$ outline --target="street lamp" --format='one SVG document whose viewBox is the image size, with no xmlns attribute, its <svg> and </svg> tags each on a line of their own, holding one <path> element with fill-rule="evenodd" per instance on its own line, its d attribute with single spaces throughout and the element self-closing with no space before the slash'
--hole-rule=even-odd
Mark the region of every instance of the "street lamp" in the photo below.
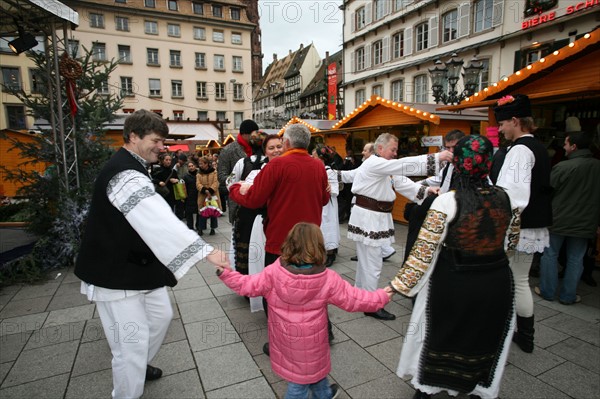
<svg viewBox="0 0 600 399">
<path fill-rule="evenodd" d="M 434 99 L 436 103 L 453 104 L 457 104 L 464 99 L 472 95 L 478 86 L 480 75 L 484 65 L 474 56 L 468 65 L 463 68 L 464 60 L 457 58 L 457 53 L 452 53 L 450 58 L 445 64 L 438 59 L 434 64 L 434 67 L 429 69 L 430 76 L 432 80 L 432 88 Z M 464 85 L 464 89 L 460 94 L 456 88 L 462 68 L 465 71 L 462 73 Z"/>
</svg>

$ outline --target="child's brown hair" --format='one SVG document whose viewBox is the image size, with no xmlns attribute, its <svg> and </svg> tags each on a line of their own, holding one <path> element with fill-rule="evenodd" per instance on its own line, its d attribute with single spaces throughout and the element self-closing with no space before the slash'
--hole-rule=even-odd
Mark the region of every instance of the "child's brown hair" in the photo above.
<svg viewBox="0 0 600 399">
<path fill-rule="evenodd" d="M 282 253 L 281 257 L 286 263 L 291 264 L 300 265 L 311 264 L 315 266 L 320 266 L 324 265 L 326 258 L 326 252 L 323 235 L 320 229 L 316 224 L 301 222 L 295 225 L 288 234 L 282 246 Z"/>
</svg>

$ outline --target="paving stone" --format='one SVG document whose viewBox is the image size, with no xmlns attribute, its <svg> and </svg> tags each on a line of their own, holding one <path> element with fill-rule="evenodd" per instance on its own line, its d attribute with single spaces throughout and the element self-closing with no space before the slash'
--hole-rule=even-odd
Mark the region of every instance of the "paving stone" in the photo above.
<svg viewBox="0 0 600 399">
<path fill-rule="evenodd" d="M 262 373 L 266 379 L 271 385 L 277 382 L 282 381 L 281 377 L 273 372 L 270 360 L 270 358 L 261 351 L 261 354 L 253 357 L 253 358 L 259 369 Z"/>
<path fill-rule="evenodd" d="M 404 336 L 408 333 L 417 331 L 421 331 L 419 329 L 415 329 L 414 324 L 410 322 L 411 317 L 410 313 L 399 316 L 397 316 L 395 320 L 383 322 L 386 326 L 396 331 L 399 335 Z M 401 307 L 401 305 L 395 304 Z"/>
<path fill-rule="evenodd" d="M 364 314 L 361 312 L 348 312 L 341 309 L 332 305 L 328 305 L 328 312 L 329 318 L 332 323 L 337 324 L 348 321 L 364 317 Z"/>
<path fill-rule="evenodd" d="M 242 341 L 252 356 L 255 356 L 263 353 L 262 348 L 265 343 L 268 342 L 268 328 L 263 328 L 261 329 L 244 332 L 239 334 Z"/>
<path fill-rule="evenodd" d="M 545 399 L 550 398 L 555 399 L 569 398 L 564 393 L 545 383 L 516 367 L 508 364 L 504 372 L 503 378 L 501 383 L 499 397 L 506 399 L 519 399 L 523 398 L 534 399 Z"/>
<path fill-rule="evenodd" d="M 72 377 L 104 370 L 111 369 L 112 355 L 107 341 L 103 340 L 99 340 L 81 344 L 76 357 L 72 373 Z"/>
<path fill-rule="evenodd" d="M 600 379 L 597 374 L 583 368 L 571 362 L 566 362 L 537 377 L 541 380 L 561 391 L 574 398 L 595 398 L 599 397 L 600 389 Z"/>
<path fill-rule="evenodd" d="M 49 312 L 43 312 L 41 313 L 15 317 L 2 320 L 0 323 L 0 336 L 22 333 L 29 331 L 33 331 L 42 328 L 43 325 L 48 316 Z"/>
<path fill-rule="evenodd" d="M 0 363 L 0 385 L 12 367 L 12 364 L 13 366 L 14 362 L 3 362 L 5 363 Z M 0 397 L 2 397 L 1 394 L 1 389 L 0 392 Z"/>
<path fill-rule="evenodd" d="M 213 319 L 219 317 L 224 317 L 225 315 L 218 301 L 214 297 L 205 299 L 178 304 L 179 309 L 183 323 L 190 323 L 204 320 Z"/>
<path fill-rule="evenodd" d="M 236 294 L 232 294 L 230 295 L 222 296 L 216 298 L 222 308 L 226 311 L 234 309 L 243 308 L 248 308 L 248 301 L 243 297 Z"/>
<path fill-rule="evenodd" d="M 329 344 L 333 345 L 346 341 L 350 339 L 344 332 L 334 325 L 332 325 L 332 331 L 334 335 L 334 340 Z"/>
<path fill-rule="evenodd" d="M 404 337 L 399 337 L 382 343 L 365 348 L 372 356 L 387 367 L 391 372 L 395 374 L 398 366 L 401 350 L 404 341 Z"/>
<path fill-rule="evenodd" d="M 205 397 L 200 379 L 196 370 L 191 370 L 171 375 L 165 376 L 157 380 L 146 383 L 144 393 L 141 398 L 146 399 L 175 399 L 188 398 L 201 399 Z"/>
<path fill-rule="evenodd" d="M 242 342 L 233 344 L 194 353 L 203 385 L 207 391 L 213 390 L 255 378 L 262 376 L 258 367 Z"/>
<path fill-rule="evenodd" d="M 20 316 L 40 313 L 45 311 L 53 296 L 44 296 L 42 297 L 37 297 L 18 300 L 12 300 L 4 307 L 0 313 L 0 318 L 5 319 Z"/>
<path fill-rule="evenodd" d="M 229 295 L 235 292 L 232 290 L 223 283 L 220 280 L 219 282 L 211 284 L 209 286 L 215 297 L 227 295 Z"/>
<path fill-rule="evenodd" d="M 65 397 L 67 399 L 87 399 L 110 398 L 113 386 L 112 377 L 112 371 L 110 369 L 70 378 Z"/>
<path fill-rule="evenodd" d="M 404 381 L 392 373 L 385 376 L 346 390 L 351 398 L 373 398 L 384 399 L 388 398 L 392 399 L 403 398 L 411 398 L 414 394 L 414 389 Z"/>
<path fill-rule="evenodd" d="M 198 273 L 196 269 L 192 268 L 178 283 L 173 289 L 175 291 L 188 289 L 190 288 L 203 287 L 207 286 L 207 285 L 203 277 Z"/>
<path fill-rule="evenodd" d="M 24 350 L 28 350 L 32 349 L 64 342 L 79 341 L 82 335 L 85 323 L 84 321 L 54 326 L 49 326 L 33 332 Z"/>
<path fill-rule="evenodd" d="M 533 353 L 526 353 L 519 349 L 515 343 L 511 343 L 511 346 L 508 357 L 508 362 L 534 376 L 539 375 L 555 367 L 560 364 L 565 362 L 565 359 L 539 347 L 535 347 Z"/>
<path fill-rule="evenodd" d="M 211 298 L 214 296 L 208 286 L 204 286 L 202 287 L 198 287 L 180 290 L 174 291 L 174 295 L 178 304 L 181 304 L 187 302 L 195 301 L 203 299 Z"/>
<path fill-rule="evenodd" d="M 0 397 L 3 399 L 21 399 L 25 398 L 48 399 L 62 398 L 66 390 L 69 379 L 69 373 L 63 374 L 24 384 L 0 390 Z"/>
<path fill-rule="evenodd" d="M 535 326 L 535 345 L 546 349 L 551 346 L 556 344 L 568 338 L 570 336 L 538 322 Z"/>
<path fill-rule="evenodd" d="M 546 302 L 545 301 L 542 301 L 535 303 L 534 308 L 535 323 L 537 324 L 541 321 L 556 315 L 556 314 L 560 313 L 559 311 L 551 308 L 547 306 L 545 306 Z"/>
<path fill-rule="evenodd" d="M 581 319 L 562 313 L 542 321 L 540 322 L 559 331 L 577 338 L 596 346 L 600 346 L 600 330 L 597 324 L 592 324 Z"/>
<path fill-rule="evenodd" d="M 245 308 L 234 309 L 226 311 L 227 315 L 238 333 L 243 333 L 256 330 L 259 330 L 267 327 L 267 320 L 264 312 L 251 312 L 249 306 Z"/>
<path fill-rule="evenodd" d="M 55 293 L 55 296 L 63 296 L 68 295 L 66 296 L 74 295 L 72 296 L 78 295 L 81 297 L 86 298 L 86 296 L 81 293 L 81 281 L 75 281 L 67 283 L 63 281 Z"/>
<path fill-rule="evenodd" d="M 399 336 L 398 332 L 385 325 L 383 322 L 370 317 L 363 317 L 361 318 L 342 323 L 337 324 L 337 327 L 352 339 L 357 342 L 360 346 L 365 347 L 389 340 Z"/>
<path fill-rule="evenodd" d="M 162 344 L 184 340 L 186 339 L 185 330 L 181 319 L 176 319 L 171 321 L 171 322 L 164 340 Z"/>
<path fill-rule="evenodd" d="M 72 367 L 77 350 L 78 342 L 68 342 L 25 351 L 23 351 L 19 356 L 5 380 L 2 386 L 7 387 L 21 384 L 65 373 L 70 372 Z"/>
<path fill-rule="evenodd" d="M 337 261 L 329 268 L 332 270 L 336 272 L 341 275 L 346 274 L 351 274 L 355 273 L 355 269 L 350 268 L 346 263 L 341 263 Z"/>
<path fill-rule="evenodd" d="M 0 337 L 0 363 L 2 363 L 16 360 L 20 353 L 23 349 L 27 343 L 32 332 L 22 332 L 24 333 L 5 335 Z"/>
<path fill-rule="evenodd" d="M 576 338 L 571 337 L 559 343 L 548 348 L 547 350 L 592 372 L 600 374 L 600 348 L 597 347 Z"/>
<path fill-rule="evenodd" d="M 211 285 L 216 284 L 221 282 L 220 278 L 215 274 L 211 275 L 209 275 L 203 276 L 204 280 L 205 280 L 206 284 Z"/>
<path fill-rule="evenodd" d="M 70 283 L 74 282 L 81 283 L 81 281 L 73 272 L 73 268 L 70 268 L 65 274 L 64 272 L 64 277 L 62 281 L 63 285 L 65 283 Z"/>
<path fill-rule="evenodd" d="M 12 299 L 16 301 L 27 299 L 54 295 L 60 284 L 60 282 L 52 281 L 41 284 L 27 285 L 22 287 L 15 295 Z"/>
<path fill-rule="evenodd" d="M 332 369 L 330 373 L 340 384 L 346 390 L 372 380 L 388 375 L 390 372 L 386 367 L 353 341 L 346 341 L 331 347 Z"/>
<path fill-rule="evenodd" d="M 231 344 L 241 341 L 240 337 L 228 319 L 224 317 L 187 324 L 184 325 L 188 338 L 191 347 L 193 352 L 205 350 Z"/>
<path fill-rule="evenodd" d="M 574 305 L 564 305 L 557 301 L 550 302 L 548 301 L 543 301 L 544 305 L 561 313 L 567 315 L 587 321 L 594 323 L 600 322 L 600 311 L 597 307 L 589 306 L 583 303 L 583 298 L 581 303 Z"/>
<path fill-rule="evenodd" d="M 286 393 L 288 384 L 287 381 L 282 380 L 278 382 L 271 385 L 271 387 L 275 393 L 277 398 L 280 399 L 284 399 L 285 393 Z"/>
<path fill-rule="evenodd" d="M 70 308 L 77 307 L 90 304 L 90 301 L 84 295 L 78 294 L 70 294 L 68 295 L 54 296 L 50 302 L 46 310 L 50 311 Z"/>
<path fill-rule="evenodd" d="M 88 320 L 92 318 L 95 306 L 94 304 L 88 304 L 67 309 L 63 309 L 51 311 L 46 320 L 43 327 L 67 324 L 75 322 Z"/>
<path fill-rule="evenodd" d="M 158 353 L 151 362 L 153 366 L 161 368 L 163 371 L 163 375 L 168 375 L 180 373 L 180 372 L 195 369 L 195 365 L 192 353 L 190 348 L 188 342 L 184 340 L 170 343 L 162 345 Z"/>
<path fill-rule="evenodd" d="M 223 388 L 207 392 L 206 397 L 210 399 L 228 399 L 232 398 L 259 399 L 263 399 L 276 398 L 275 394 L 266 380 L 262 377 L 243 382 Z"/>
<path fill-rule="evenodd" d="M 85 326 L 81 342 L 87 342 L 99 340 L 106 340 L 102 324 L 99 318 L 92 318 L 94 319 L 87 320 Z"/>
</svg>

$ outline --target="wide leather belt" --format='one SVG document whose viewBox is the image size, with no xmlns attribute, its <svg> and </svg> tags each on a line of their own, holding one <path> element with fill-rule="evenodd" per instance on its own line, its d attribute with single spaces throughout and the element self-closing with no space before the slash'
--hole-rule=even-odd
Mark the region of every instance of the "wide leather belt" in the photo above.
<svg viewBox="0 0 600 399">
<path fill-rule="evenodd" d="M 394 205 L 394 201 L 388 202 L 390 201 L 379 201 L 372 198 L 360 195 L 356 195 L 356 205 L 371 211 L 386 213 L 391 213 Z"/>
</svg>

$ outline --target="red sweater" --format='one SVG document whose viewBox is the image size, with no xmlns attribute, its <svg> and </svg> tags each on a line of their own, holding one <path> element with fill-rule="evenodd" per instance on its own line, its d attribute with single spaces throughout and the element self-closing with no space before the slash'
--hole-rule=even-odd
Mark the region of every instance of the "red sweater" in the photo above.
<svg viewBox="0 0 600 399">
<path fill-rule="evenodd" d="M 270 161 L 255 178 L 253 185 L 244 196 L 239 193 L 240 185 L 236 184 L 230 187 L 230 198 L 239 204 L 248 208 L 255 209 L 267 205 L 267 222 L 265 230 L 266 241 L 265 251 L 270 253 L 281 254 L 281 246 L 291 228 L 298 222 L 309 222 L 320 226 L 323 206 L 329 201 L 330 195 L 326 190 L 328 181 L 325 169 L 322 162 L 309 156 L 307 152 L 300 152 L 296 149 Z"/>
</svg>

